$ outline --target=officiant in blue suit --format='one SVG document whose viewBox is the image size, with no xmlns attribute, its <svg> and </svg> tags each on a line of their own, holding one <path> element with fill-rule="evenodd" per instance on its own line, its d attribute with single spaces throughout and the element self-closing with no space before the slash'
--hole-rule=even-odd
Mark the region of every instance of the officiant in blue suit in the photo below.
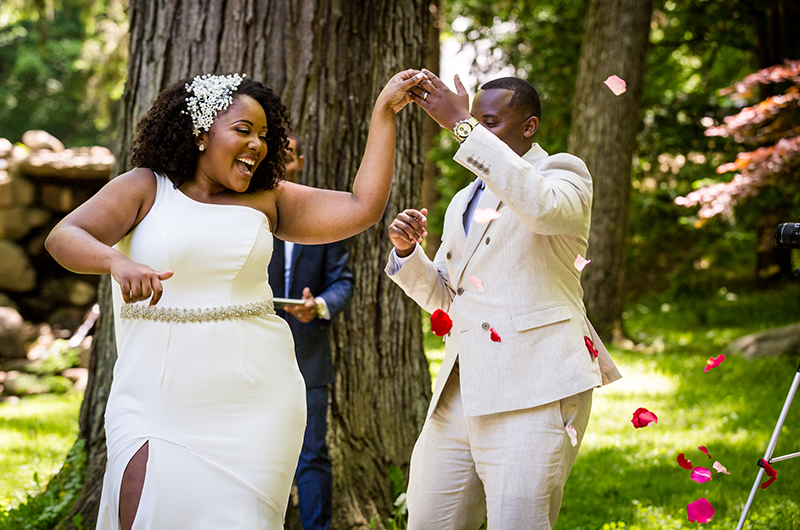
<svg viewBox="0 0 800 530">
<path fill-rule="evenodd" d="M 328 386 L 335 380 L 331 356 L 330 323 L 352 297 L 353 277 L 348 265 L 348 253 L 342 242 L 317 245 L 293 244 L 274 238 L 273 254 L 268 270 L 273 296 L 305 300 L 303 305 L 287 306 L 286 311 L 278 310 L 277 314 L 287 321 L 292 331 L 299 368 L 305 380 L 307 392 L 307 427 L 296 473 L 301 521 L 305 530 L 329 530 L 332 512 L 332 471 L 326 442 L 328 398 Z M 286 180 L 294 181 L 302 170 L 304 164 L 299 138 L 293 133 L 289 138 L 291 159 L 286 163 Z"/>
</svg>

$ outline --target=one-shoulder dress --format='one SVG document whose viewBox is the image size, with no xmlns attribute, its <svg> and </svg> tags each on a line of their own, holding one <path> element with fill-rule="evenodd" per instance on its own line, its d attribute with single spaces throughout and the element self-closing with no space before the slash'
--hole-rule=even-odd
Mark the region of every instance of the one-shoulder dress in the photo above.
<svg viewBox="0 0 800 530">
<path fill-rule="evenodd" d="M 127 256 L 158 271 L 173 270 L 175 276 L 163 282 L 163 296 L 157 306 L 122 303 L 119 285 L 113 284 L 118 357 L 105 416 L 108 456 L 97 529 L 119 529 L 119 493 L 123 472 L 135 453 L 147 442 L 149 452 L 143 489 L 133 529 L 196 530 L 281 529 L 305 428 L 305 386 L 295 358 L 293 339 L 287 323 L 274 314 L 266 270 L 272 253 L 272 237 L 267 217 L 252 207 L 199 203 L 173 187 L 168 179 L 158 175 L 156 199 L 146 217 L 116 247 Z"/>
</svg>

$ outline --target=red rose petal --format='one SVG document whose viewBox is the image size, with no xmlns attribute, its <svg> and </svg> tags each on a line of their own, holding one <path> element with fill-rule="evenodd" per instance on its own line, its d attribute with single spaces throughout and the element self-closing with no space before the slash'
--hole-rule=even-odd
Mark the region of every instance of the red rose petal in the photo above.
<svg viewBox="0 0 800 530">
<path fill-rule="evenodd" d="M 699 446 L 698 449 L 703 453 L 710 459 L 711 459 L 710 455 L 706 447 L 704 446 Z"/>
<path fill-rule="evenodd" d="M 478 208 L 474 211 L 473 218 L 473 222 L 480 224 L 484 224 L 488 223 L 493 220 L 497 219 L 503 215 L 499 212 L 491 208 Z"/>
<path fill-rule="evenodd" d="M 448 314 L 440 309 L 438 309 L 430 316 L 431 324 L 431 331 L 437 336 L 441 337 L 447 334 L 451 330 L 453 323 Z"/>
<path fill-rule="evenodd" d="M 573 266 L 579 271 L 581 271 L 592 261 L 583 257 L 579 254 L 575 259 L 573 263 Z"/>
<path fill-rule="evenodd" d="M 710 470 L 706 468 L 702 467 L 696 467 L 692 469 L 691 475 L 691 479 L 696 482 L 701 484 L 710 481 L 712 478 L 712 474 Z"/>
<path fill-rule="evenodd" d="M 494 328 L 490 328 L 490 336 L 492 341 L 500 343 L 501 342 L 501 338 L 500 336 Z"/>
<path fill-rule="evenodd" d="M 658 422 L 657 416 L 652 412 L 645 408 L 640 407 L 633 413 L 633 417 L 631 421 L 634 427 L 638 429 L 638 428 L 647 427 L 652 425 Z"/>
<path fill-rule="evenodd" d="M 480 293 L 484 291 L 484 286 L 481 280 L 475 276 L 471 276 L 468 278 L 472 281 L 476 288 L 477 292 L 478 292 Z"/>
<path fill-rule="evenodd" d="M 713 465 L 713 468 L 718 472 L 716 473 L 721 473 L 730 475 L 730 474 L 725 467 L 720 462 L 716 461 L 715 461 Z"/>
<path fill-rule="evenodd" d="M 680 466 L 685 469 L 690 470 L 692 469 L 692 465 L 690 461 L 686 459 L 683 453 L 680 453 L 677 458 L 677 461 Z"/>
<path fill-rule="evenodd" d="M 585 336 L 584 335 L 585 343 L 585 344 L 590 353 L 592 354 L 594 358 L 598 358 L 598 350 L 594 347 L 593 342 L 589 337 Z"/>
<path fill-rule="evenodd" d="M 724 354 L 720 354 L 720 355 L 716 357 L 712 357 L 707 360 L 707 365 L 704 370 L 704 373 L 706 373 L 710 370 L 719 366 L 723 361 L 724 363 L 725 358 Z"/>
<path fill-rule="evenodd" d="M 689 522 L 707 523 L 707 522 L 711 521 L 715 513 L 714 508 L 708 500 L 704 498 L 699 498 L 698 500 L 687 505 L 687 513 Z"/>
<path fill-rule="evenodd" d="M 771 465 L 765 459 L 760 459 L 759 463 L 765 470 L 767 475 L 772 478 L 761 484 L 760 488 L 763 490 L 772 484 L 777 479 L 778 471 L 771 467 Z"/>
</svg>

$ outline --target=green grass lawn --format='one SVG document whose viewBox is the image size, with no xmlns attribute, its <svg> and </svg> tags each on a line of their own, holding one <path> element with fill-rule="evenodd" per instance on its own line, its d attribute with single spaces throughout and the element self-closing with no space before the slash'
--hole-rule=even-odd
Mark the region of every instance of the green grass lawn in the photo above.
<svg viewBox="0 0 800 530">
<path fill-rule="evenodd" d="M 4 511 L 24 501 L 28 495 L 38 492 L 60 468 L 67 453 L 76 440 L 78 425 L 77 419 L 83 394 L 69 393 L 62 395 L 47 395 L 27 397 L 15 405 L 6 403 L 0 404 L 0 510 Z"/>
<path fill-rule="evenodd" d="M 800 286 L 769 293 L 737 297 L 725 292 L 712 300 L 671 303 L 655 300 L 628 308 L 625 327 L 635 343 L 611 351 L 625 378 L 595 392 L 592 420 L 566 489 L 563 507 L 555 530 L 666 530 L 701 527 L 686 520 L 686 505 L 704 496 L 717 509 L 713 521 L 702 527 L 715 530 L 734 529 L 758 470 L 755 463 L 764 453 L 797 368 L 800 352 L 788 358 L 766 358 L 750 361 L 733 355 L 707 374 L 703 370 L 709 357 L 718 355 L 731 339 L 751 332 L 797 321 L 800 317 Z M 9 508 L 40 488 L 56 472 L 75 439 L 80 395 L 29 397 L 17 405 L 0 404 L 0 508 Z M 775 464 L 779 479 L 756 497 L 746 529 L 800 530 L 800 458 Z M 800 451 L 800 396 L 787 418 L 775 456 Z M 731 475 L 713 474 L 712 481 L 697 485 L 675 461 L 681 452 L 696 466 L 711 468 L 714 461 L 722 463 Z M 441 340 L 426 332 L 425 344 L 433 377 L 437 374 L 445 348 Z M 658 425 L 636 430 L 630 422 L 634 409 L 645 407 L 659 415 Z M 708 447 L 712 460 L 701 453 L 697 446 Z"/>
</svg>

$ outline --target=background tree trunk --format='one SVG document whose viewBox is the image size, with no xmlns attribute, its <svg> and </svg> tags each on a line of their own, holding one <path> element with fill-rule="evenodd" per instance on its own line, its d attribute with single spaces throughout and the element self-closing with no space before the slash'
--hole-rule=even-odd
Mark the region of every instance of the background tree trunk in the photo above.
<svg viewBox="0 0 800 530">
<path fill-rule="evenodd" d="M 637 132 L 640 126 L 639 111 L 648 47 L 652 0 L 591 0 L 588 9 L 580 55 L 568 150 L 585 161 L 593 177 L 594 189 L 592 220 L 588 256 L 593 261 L 583 272 L 583 284 L 588 315 L 602 338 L 609 340 L 622 332 L 621 316 L 624 302 L 624 272 L 629 231 L 630 173 Z M 627 81 L 627 92 L 617 97 L 602 83 L 610 75 L 616 75 Z"/>
<path fill-rule="evenodd" d="M 364 150 L 372 106 L 385 82 L 397 71 L 422 65 L 431 20 L 427 1 L 394 2 L 387 0 L 338 1 L 314 0 L 175 0 L 168 2 L 130 0 L 130 59 L 118 130 L 120 146 L 115 174 L 126 171 L 136 123 L 162 89 L 177 80 L 199 74 L 241 72 L 266 83 L 281 94 L 295 121 L 305 147 L 307 184 L 327 188 L 350 189 Z M 334 353 L 337 375 L 332 394 L 330 436 L 334 473 L 334 528 L 367 528 L 370 516 L 377 511 L 387 515 L 391 508 L 388 469 L 393 464 L 406 471 L 414 442 L 423 422 L 431 392 L 428 368 L 422 347 L 421 314 L 416 305 L 388 280 L 383 271 L 390 244 L 386 229 L 400 208 L 419 202 L 423 170 L 423 112 L 412 106 L 398 117 L 398 140 L 393 191 L 382 222 L 348 242 L 356 285 L 352 302 L 334 327 Z M 82 408 L 80 438 L 86 441 L 89 455 L 85 492 L 60 527 L 72 528 L 72 515 L 80 512 L 84 528 L 94 527 L 106 454 L 103 419 L 115 353 L 110 302 L 110 282 L 106 279 L 101 293 L 102 311 L 96 335 L 90 383 Z"/>
<path fill-rule="evenodd" d="M 428 28 L 427 41 L 425 51 L 424 64 L 427 69 L 439 75 L 440 71 L 440 35 L 441 27 L 445 23 L 441 0 L 431 0 L 429 4 L 430 23 Z M 441 172 L 438 168 L 435 161 L 426 155 L 424 166 L 421 200 L 421 206 L 428 208 L 429 213 L 433 211 L 441 197 L 436 185 L 437 181 L 441 176 Z M 426 153 L 435 147 L 436 137 L 442 129 L 433 119 L 425 119 L 423 125 L 423 143 Z M 425 253 L 432 260 L 441 244 L 441 234 L 429 231 L 425 241 Z"/>
</svg>

